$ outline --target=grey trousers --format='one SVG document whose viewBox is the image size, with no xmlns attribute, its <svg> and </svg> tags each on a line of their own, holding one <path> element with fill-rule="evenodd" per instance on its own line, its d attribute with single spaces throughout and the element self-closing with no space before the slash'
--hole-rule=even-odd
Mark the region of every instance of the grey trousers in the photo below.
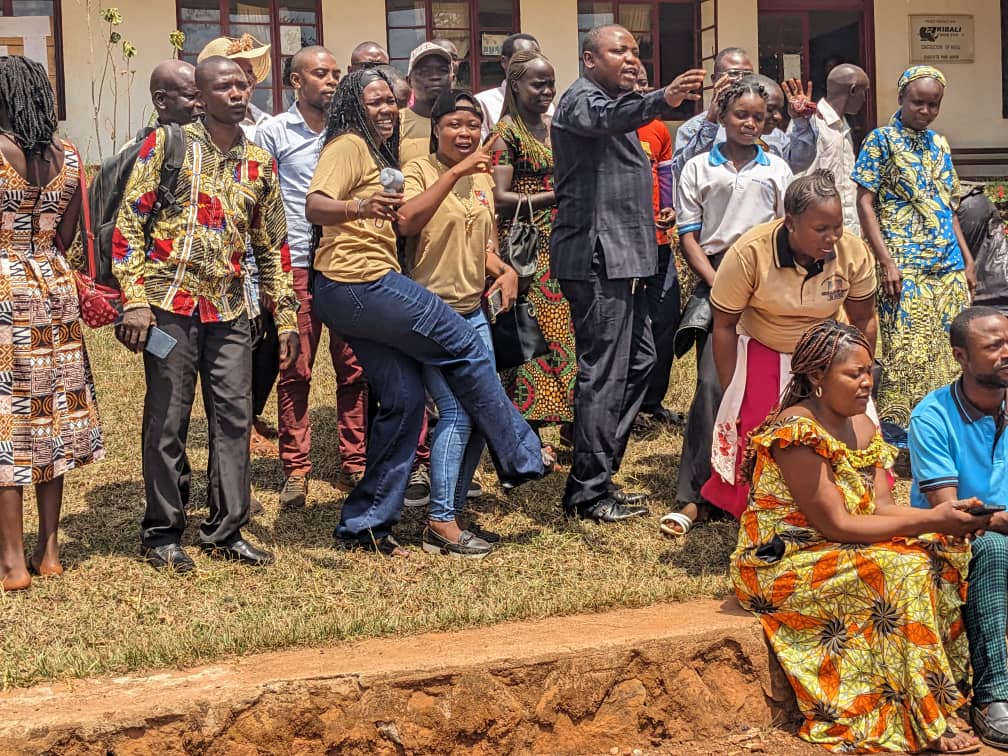
<svg viewBox="0 0 1008 756">
<path fill-rule="evenodd" d="M 200 542 L 224 546 L 240 538 L 240 529 L 249 520 L 250 488 L 249 438 L 252 418 L 250 328 L 245 314 L 230 322 L 201 323 L 199 316 L 180 316 L 154 307 L 158 327 L 176 339 L 178 343 L 164 360 L 144 352 L 146 386 L 142 430 L 142 459 L 147 508 L 140 528 L 143 546 L 156 546 L 179 542 L 186 525 L 185 513 L 190 491 L 190 467 L 186 449 L 197 375 L 200 381 L 208 428 L 208 516 L 200 528 Z"/>
<path fill-rule="evenodd" d="M 563 507 L 568 513 L 588 507 L 608 495 L 612 476 L 618 470 L 656 358 L 647 297 L 643 283 L 625 279 L 609 280 L 606 275 L 601 253 L 596 251 L 588 280 L 560 279 L 560 287 L 571 308 L 578 367 L 574 400 L 573 440 L 574 444 L 573 463 L 563 498 Z"/>
<path fill-rule="evenodd" d="M 722 396 L 722 392 L 713 358 L 712 341 L 708 333 L 702 345 L 698 344 L 697 388 L 689 412 L 685 431 L 675 500 L 680 503 L 698 503 L 702 501 L 700 490 L 710 477 L 713 431 Z"/>
</svg>

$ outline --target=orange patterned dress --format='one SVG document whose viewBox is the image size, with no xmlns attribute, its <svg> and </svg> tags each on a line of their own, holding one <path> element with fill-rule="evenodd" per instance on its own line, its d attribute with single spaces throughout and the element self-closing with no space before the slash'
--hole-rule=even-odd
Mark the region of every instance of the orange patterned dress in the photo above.
<svg viewBox="0 0 1008 756">
<path fill-rule="evenodd" d="M 811 419 L 791 416 L 751 440 L 758 452 L 750 502 L 741 519 L 738 546 L 732 557 L 731 574 L 740 602 L 757 616 L 793 688 L 805 719 L 800 733 L 803 738 L 838 753 L 919 751 L 946 732 L 947 718 L 965 702 L 958 684 L 967 679 L 968 648 L 959 606 L 965 601 L 969 546 L 954 546 L 940 536 L 899 539 L 873 544 L 841 544 L 827 541 L 808 521 L 796 505 L 770 452 L 773 447 L 807 446 L 829 461 L 849 512 L 864 516 L 874 512 L 874 469 L 891 467 L 896 452 L 877 433 L 866 450 L 851 450 Z"/>
<path fill-rule="evenodd" d="M 54 248 L 55 231 L 79 184 L 81 167 L 74 147 L 64 141 L 64 167 L 46 187 L 31 186 L 0 154 L 0 371 L 0 486 L 21 485 L 50 481 L 72 469 L 105 457 L 93 381 L 83 340 L 76 286 L 67 260 Z"/>
</svg>

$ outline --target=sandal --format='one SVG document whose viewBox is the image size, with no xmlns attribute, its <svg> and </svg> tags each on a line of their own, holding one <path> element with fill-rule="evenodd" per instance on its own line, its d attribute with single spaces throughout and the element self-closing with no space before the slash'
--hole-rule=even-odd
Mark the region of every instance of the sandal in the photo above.
<svg viewBox="0 0 1008 756">
<path fill-rule="evenodd" d="M 659 527 L 663 535 L 673 538 L 685 536 L 691 529 L 693 525 L 693 521 L 683 513 L 679 512 L 669 512 L 661 517 Z"/>
<path fill-rule="evenodd" d="M 957 732 L 951 728 L 948 728 L 944 735 L 940 736 L 937 741 L 931 744 L 921 753 L 928 754 L 973 754 L 980 752 L 980 740 L 975 736 L 962 732 Z M 972 739 L 973 743 L 965 743 L 958 747 L 954 747 L 951 742 L 957 738 L 968 738 Z"/>
</svg>

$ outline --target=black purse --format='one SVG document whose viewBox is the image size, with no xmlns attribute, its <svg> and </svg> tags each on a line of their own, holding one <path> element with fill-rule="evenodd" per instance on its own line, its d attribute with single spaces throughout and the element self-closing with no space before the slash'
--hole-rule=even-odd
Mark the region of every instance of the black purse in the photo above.
<svg viewBox="0 0 1008 756">
<path fill-rule="evenodd" d="M 516 271 L 519 279 L 519 290 L 524 291 L 535 277 L 540 239 L 540 233 L 533 221 L 533 210 L 530 196 L 522 194 L 517 204 L 511 225 L 506 236 L 503 240 L 499 252 L 501 259 Z M 528 205 L 528 220 L 518 218 L 522 207 L 522 197 Z"/>
<path fill-rule="evenodd" d="M 520 295 L 511 310 L 499 313 L 491 324 L 491 330 L 497 371 L 502 371 L 518 367 L 530 360 L 543 356 L 549 352 L 549 348 L 538 322 L 533 304 L 524 295 Z"/>
</svg>

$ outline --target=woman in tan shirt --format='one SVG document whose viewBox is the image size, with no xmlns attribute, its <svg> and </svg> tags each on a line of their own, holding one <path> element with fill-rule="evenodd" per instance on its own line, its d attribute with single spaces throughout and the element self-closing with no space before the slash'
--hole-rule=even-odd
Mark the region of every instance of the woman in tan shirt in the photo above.
<svg viewBox="0 0 1008 756">
<path fill-rule="evenodd" d="M 360 361 L 380 409 L 370 429 L 365 476 L 344 502 L 335 536 L 341 548 L 374 550 L 387 555 L 402 556 L 408 554 L 391 535 L 392 526 L 398 521 L 423 418 L 425 397 L 422 367 L 438 367 L 459 402 L 492 446 L 507 481 L 518 483 L 541 477 L 545 473 L 538 439 L 514 409 L 505 394 L 477 332 L 438 296 L 401 274 L 392 224 L 399 221 L 403 194 L 382 188 L 381 168 L 398 169 L 398 107 L 388 79 L 379 71 L 367 68 L 344 77 L 331 104 L 325 144 L 306 201 L 306 218 L 322 227 L 314 262 L 313 303 L 322 321 L 347 341 Z"/>
</svg>

